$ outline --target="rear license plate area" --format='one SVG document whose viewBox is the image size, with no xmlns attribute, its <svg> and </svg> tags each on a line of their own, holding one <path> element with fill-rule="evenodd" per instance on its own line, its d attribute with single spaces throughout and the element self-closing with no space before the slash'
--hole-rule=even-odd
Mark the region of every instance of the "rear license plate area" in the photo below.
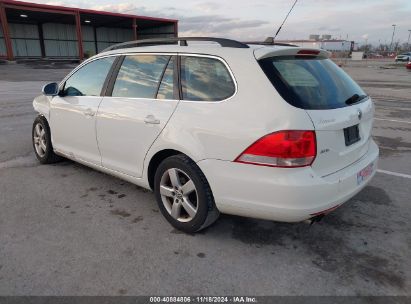
<svg viewBox="0 0 411 304">
<path fill-rule="evenodd" d="M 344 128 L 344 132 L 345 144 L 347 146 L 349 146 L 359 141 L 360 141 L 359 129 L 359 125 L 358 124 L 350 127 Z"/>
<path fill-rule="evenodd" d="M 361 184 L 370 177 L 374 170 L 374 161 L 357 173 L 357 185 L 359 185 Z"/>
</svg>

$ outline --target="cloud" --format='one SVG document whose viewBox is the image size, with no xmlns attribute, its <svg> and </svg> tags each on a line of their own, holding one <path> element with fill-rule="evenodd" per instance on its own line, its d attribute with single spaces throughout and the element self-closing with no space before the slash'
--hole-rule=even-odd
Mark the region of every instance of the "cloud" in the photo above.
<svg viewBox="0 0 411 304">
<path fill-rule="evenodd" d="M 125 13 L 133 11 L 138 11 L 138 7 L 135 5 L 131 3 L 117 3 L 119 4 L 114 4 L 96 5 L 92 6 L 91 9 L 96 10 L 107 11 L 114 12 Z"/>
<path fill-rule="evenodd" d="M 342 31 L 342 28 L 340 27 L 336 27 L 324 26 L 320 26 L 318 29 L 318 31 L 323 32 L 338 32 Z"/>
<path fill-rule="evenodd" d="M 355 3 L 351 0 L 345 3 L 347 7 L 333 8 L 329 6 L 319 9 L 315 14 L 311 14 L 304 12 L 303 18 L 295 18 L 291 19 L 287 26 L 288 31 L 284 31 L 281 35 L 281 39 L 288 38 L 291 36 L 306 37 L 310 33 L 324 34 L 328 32 L 336 37 L 340 36 L 346 38 L 348 34 L 348 40 L 362 41 L 364 32 L 368 34 L 368 38 L 371 43 L 376 43 L 380 40 L 383 41 L 391 39 L 392 27 L 393 22 L 397 24 L 396 38 L 403 40 L 407 39 L 407 29 L 411 27 L 411 7 L 410 3 L 402 0 L 391 0 L 390 2 L 374 0 Z"/>
<path fill-rule="evenodd" d="M 69 5 L 71 4 L 66 2 L 60 1 L 49 1 L 45 3 L 42 4 L 44 4 L 58 6 L 65 6 L 70 7 L 73 5 Z"/>
<path fill-rule="evenodd" d="M 180 35 L 212 35 L 237 39 L 241 40 L 262 39 L 275 33 L 292 4 L 293 0 L 230 0 L 224 1 L 208 0 L 176 1 L 172 2 L 164 0 L 141 0 L 137 2 L 129 0 L 121 0 L 117 2 L 113 0 L 49 0 L 60 5 L 73 6 L 141 15 L 178 19 Z M 375 43 L 379 41 L 391 40 L 392 30 L 392 24 L 397 24 L 395 38 L 405 42 L 408 37 L 408 31 L 411 27 L 411 0 L 405 0 L 343 0 L 300 0 L 284 26 L 278 38 L 283 39 L 306 39 L 311 34 L 330 34 L 334 37 L 342 37 L 359 41 L 364 40 L 363 34 L 367 32 L 370 43 Z"/>
<path fill-rule="evenodd" d="M 222 5 L 220 3 L 214 2 L 201 2 L 195 4 L 195 8 L 200 11 L 207 13 L 214 12 L 220 9 L 221 9 Z"/>
<path fill-rule="evenodd" d="M 157 9 L 153 9 L 143 6 L 136 6 L 131 3 L 118 3 L 114 4 L 98 5 L 91 7 L 92 9 L 134 14 L 161 17 L 175 19 L 179 19 L 179 36 L 214 36 L 229 37 L 244 40 L 255 38 L 257 33 L 259 33 L 263 26 L 267 26 L 270 24 L 267 20 L 252 19 L 243 19 L 231 17 L 220 14 L 207 14 L 191 15 L 187 12 L 183 10 L 176 10 L 174 7 Z M 210 10 L 219 8 L 220 4 L 212 2 L 202 2 L 196 4 L 197 8 L 206 7 Z M 266 37 L 271 33 L 271 30 L 258 36 L 262 39 Z"/>
<path fill-rule="evenodd" d="M 201 16 L 197 16 L 180 19 L 180 35 L 183 36 L 214 36 L 229 37 L 243 40 L 247 40 L 256 35 L 250 35 L 250 32 L 257 33 L 263 28 L 261 27 L 270 24 L 266 21 L 260 20 L 243 20 L 232 18 L 224 17 L 220 15 L 205 15 Z M 261 37 L 265 37 L 269 34 L 262 34 Z"/>
</svg>

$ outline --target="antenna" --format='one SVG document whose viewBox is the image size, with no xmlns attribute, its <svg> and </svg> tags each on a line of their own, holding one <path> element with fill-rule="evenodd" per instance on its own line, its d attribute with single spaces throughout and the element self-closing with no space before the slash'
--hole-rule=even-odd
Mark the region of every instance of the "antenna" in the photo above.
<svg viewBox="0 0 411 304">
<path fill-rule="evenodd" d="M 286 16 L 282 23 L 278 29 L 274 37 L 273 38 L 273 45 L 275 41 L 275 39 L 279 33 L 281 31 L 282 27 L 286 21 L 288 17 L 292 11 L 298 0 L 295 0 L 295 1 L 290 10 Z"/>
</svg>

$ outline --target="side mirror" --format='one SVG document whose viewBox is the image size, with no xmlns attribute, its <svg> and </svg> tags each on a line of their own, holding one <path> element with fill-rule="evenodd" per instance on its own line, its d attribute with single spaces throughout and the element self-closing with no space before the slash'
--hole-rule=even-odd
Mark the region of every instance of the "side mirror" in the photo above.
<svg viewBox="0 0 411 304">
<path fill-rule="evenodd" d="M 58 84 L 54 82 L 55 83 L 50 83 L 45 85 L 42 89 L 42 93 L 47 96 L 54 96 L 58 95 L 59 92 L 59 88 Z"/>
</svg>

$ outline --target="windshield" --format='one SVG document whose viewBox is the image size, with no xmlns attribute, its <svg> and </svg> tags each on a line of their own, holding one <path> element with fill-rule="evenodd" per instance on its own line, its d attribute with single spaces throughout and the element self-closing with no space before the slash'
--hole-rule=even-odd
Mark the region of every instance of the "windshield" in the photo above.
<svg viewBox="0 0 411 304">
<path fill-rule="evenodd" d="M 265 73 L 279 93 L 288 103 L 299 108 L 308 109 L 334 109 L 348 106 L 366 99 L 366 95 L 362 89 L 339 67 L 329 59 L 305 58 L 301 58 L 293 56 L 280 56 L 261 59 L 259 63 Z"/>
</svg>

